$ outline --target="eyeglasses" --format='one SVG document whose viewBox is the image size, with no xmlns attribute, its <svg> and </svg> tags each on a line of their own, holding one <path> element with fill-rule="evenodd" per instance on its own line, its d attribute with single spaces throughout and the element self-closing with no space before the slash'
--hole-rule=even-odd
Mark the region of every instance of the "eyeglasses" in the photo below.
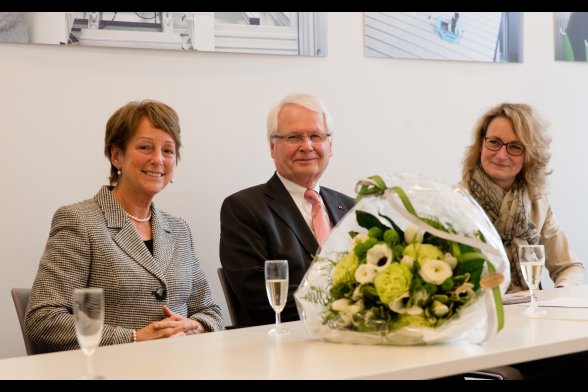
<svg viewBox="0 0 588 392">
<path fill-rule="evenodd" d="M 278 135 L 275 134 L 271 136 L 274 140 L 275 139 L 281 140 L 290 145 L 299 145 L 303 143 L 305 139 L 306 135 L 304 134 L 300 134 Z M 312 144 L 320 144 L 324 142 L 333 135 L 330 133 L 324 134 L 318 133 L 309 133 L 308 136 Z"/>
<path fill-rule="evenodd" d="M 506 146 L 507 153 L 513 156 L 519 156 L 523 154 L 525 150 L 524 146 L 518 142 L 513 142 L 505 143 L 498 138 L 490 137 L 485 137 L 484 140 L 485 147 L 492 151 L 499 151 L 503 145 Z"/>
</svg>

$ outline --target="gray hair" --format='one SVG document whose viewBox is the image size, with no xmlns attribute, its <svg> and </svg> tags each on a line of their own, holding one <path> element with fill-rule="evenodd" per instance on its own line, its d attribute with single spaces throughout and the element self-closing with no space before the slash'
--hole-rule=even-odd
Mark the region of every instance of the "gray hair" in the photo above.
<svg viewBox="0 0 588 392">
<path fill-rule="evenodd" d="M 323 114 L 326 130 L 331 133 L 333 132 L 332 126 L 333 124 L 333 120 L 329 112 L 323 102 L 317 97 L 313 95 L 300 93 L 294 93 L 288 95 L 279 102 L 269 113 L 267 119 L 267 138 L 271 143 L 271 136 L 276 133 L 278 126 L 278 116 L 283 107 L 288 104 L 295 104 L 306 108 L 314 112 Z"/>
</svg>

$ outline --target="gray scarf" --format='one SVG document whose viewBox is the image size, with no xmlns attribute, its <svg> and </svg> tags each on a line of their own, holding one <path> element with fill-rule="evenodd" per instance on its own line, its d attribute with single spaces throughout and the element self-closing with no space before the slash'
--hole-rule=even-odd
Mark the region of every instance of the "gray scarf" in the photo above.
<svg viewBox="0 0 588 392">
<path fill-rule="evenodd" d="M 529 195 L 521 181 L 516 181 L 507 193 L 492 181 L 480 166 L 472 174 L 468 180 L 467 185 L 472 195 L 486 212 L 500 236 L 510 261 L 511 282 L 507 292 L 514 292 L 528 289 L 521 272 L 517 249 L 519 245 L 528 244 L 539 244 L 540 234 L 536 227 L 530 219 L 529 215 L 525 209 L 525 202 L 529 202 Z"/>
</svg>

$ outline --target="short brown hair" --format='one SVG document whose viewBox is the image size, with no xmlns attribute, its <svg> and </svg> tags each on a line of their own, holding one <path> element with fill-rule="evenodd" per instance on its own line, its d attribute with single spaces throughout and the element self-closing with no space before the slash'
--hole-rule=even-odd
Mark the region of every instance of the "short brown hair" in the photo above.
<svg viewBox="0 0 588 392">
<path fill-rule="evenodd" d="M 109 119 L 106 125 L 104 153 L 108 160 L 111 161 L 112 147 L 117 146 L 121 151 L 125 151 L 129 141 L 134 135 L 140 123 L 143 118 L 148 118 L 154 127 L 161 129 L 170 135 L 175 142 L 177 162 L 180 158 L 180 150 L 181 144 L 179 118 L 176 111 L 169 106 L 161 102 L 154 100 L 144 100 L 142 101 L 132 101 L 118 109 Z M 110 174 L 109 180 L 111 185 L 115 185 L 118 180 L 118 169 L 111 163 Z"/>
</svg>

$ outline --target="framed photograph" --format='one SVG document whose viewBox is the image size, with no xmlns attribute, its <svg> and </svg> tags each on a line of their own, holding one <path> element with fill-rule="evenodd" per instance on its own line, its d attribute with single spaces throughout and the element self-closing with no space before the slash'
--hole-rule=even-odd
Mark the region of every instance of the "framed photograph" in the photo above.
<svg viewBox="0 0 588 392">
<path fill-rule="evenodd" d="M 521 12 L 365 12 L 364 16 L 365 34 L 365 57 L 376 57 L 410 59 L 498 62 L 522 62 L 523 36 Z"/>
<path fill-rule="evenodd" d="M 20 12 L 0 12 L 0 42 L 95 46 L 225 52 L 275 54 L 302 56 L 327 56 L 326 13 L 322 12 Z"/>
<path fill-rule="evenodd" d="M 580 61 L 584 62 L 588 61 L 588 12 L 554 12 L 555 22 L 555 60 L 562 61 Z"/>
</svg>

